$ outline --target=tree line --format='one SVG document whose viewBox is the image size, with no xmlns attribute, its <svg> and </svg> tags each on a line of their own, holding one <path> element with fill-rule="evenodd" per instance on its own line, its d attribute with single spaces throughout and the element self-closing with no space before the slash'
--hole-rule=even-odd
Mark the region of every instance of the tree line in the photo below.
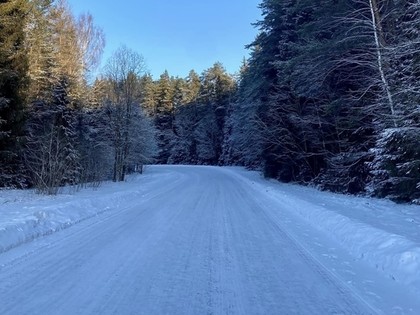
<svg viewBox="0 0 420 315">
<path fill-rule="evenodd" d="M 166 70 L 157 81 L 148 76 L 143 77 L 144 90 L 142 102 L 143 106 L 149 117 L 152 117 L 157 131 L 156 135 L 158 150 L 156 157 L 156 162 L 162 164 L 194 164 L 223 165 L 225 156 L 226 120 L 235 95 L 237 86 L 235 77 L 227 73 L 222 64 L 218 62 L 200 75 L 191 70 L 187 78 L 171 77 Z"/>
<path fill-rule="evenodd" d="M 103 31 L 94 24 L 93 18 L 89 13 L 74 17 L 65 0 L 0 0 L 0 186 L 20 188 L 35 187 L 40 193 L 55 194 L 64 184 L 79 187 L 89 184 L 96 185 L 107 178 L 122 182 L 128 172 L 142 169 L 143 164 L 151 162 L 155 151 L 155 133 L 153 125 L 140 106 L 140 78 L 145 72 L 145 63 L 141 55 L 125 47 L 118 49 L 108 61 L 100 77 L 91 85 L 93 74 L 99 64 L 105 43 Z"/>
<path fill-rule="evenodd" d="M 251 52 L 236 75 L 228 74 L 220 62 L 199 74 L 192 70 L 186 78 L 172 77 L 167 71 L 156 80 L 146 72 L 142 56 L 125 47 L 120 48 L 107 62 L 103 72 L 90 84 L 90 76 L 98 63 L 104 44 L 103 32 L 94 25 L 90 14 L 74 18 L 63 1 L 0 1 L 0 132 L 1 186 L 16 186 L 56 187 L 69 183 L 75 184 L 98 182 L 109 177 L 120 182 L 128 172 L 140 169 L 144 163 L 178 164 L 238 165 L 260 170 L 267 176 L 283 181 L 317 186 L 321 189 L 353 194 L 365 194 L 407 202 L 420 202 L 420 5 L 418 0 L 298 0 L 263 0 L 260 6 L 263 18 L 254 24 L 260 32 L 248 47 Z"/>
<path fill-rule="evenodd" d="M 273 177 L 283 181 L 315 185 L 323 189 L 354 194 L 368 194 L 400 201 L 419 201 L 420 193 L 420 17 L 420 4 L 418 0 L 327 0 L 323 1 L 263 0 L 261 6 L 263 18 L 255 24 L 261 32 L 249 46 L 252 52 L 239 82 L 238 95 L 232 114 L 231 153 L 231 163 L 261 168 L 266 176 Z"/>
<path fill-rule="evenodd" d="M 337 192 L 385 197 L 404 202 L 420 202 L 420 3 L 416 0 L 397 1 L 379 0 L 327 0 L 323 1 L 295 0 L 265 0 L 261 2 L 262 19 L 254 25 L 259 29 L 258 37 L 247 47 L 252 51 L 236 76 L 229 76 L 220 64 L 216 64 L 198 77 L 193 71 L 186 80 L 176 79 L 169 85 L 166 73 L 155 85 L 155 103 L 148 98 L 159 133 L 160 163 L 171 163 L 230 165 L 240 165 L 260 170 L 267 176 L 286 182 L 295 182 Z"/>
</svg>

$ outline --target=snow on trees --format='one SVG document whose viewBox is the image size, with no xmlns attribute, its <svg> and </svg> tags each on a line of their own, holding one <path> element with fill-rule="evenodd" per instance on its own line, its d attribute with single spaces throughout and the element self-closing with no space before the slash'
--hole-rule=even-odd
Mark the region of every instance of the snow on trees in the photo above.
<svg viewBox="0 0 420 315">
<path fill-rule="evenodd" d="M 105 73 L 105 80 L 108 88 L 104 100 L 107 119 L 107 127 L 104 131 L 109 135 L 114 153 L 113 172 L 113 181 L 124 181 L 126 175 L 132 167 L 142 166 L 142 164 L 151 160 L 151 154 L 153 150 L 155 140 L 153 131 L 150 124 L 146 122 L 146 118 L 140 108 L 140 100 L 139 96 L 140 78 L 141 74 L 145 71 L 145 65 L 143 57 L 139 54 L 124 46 L 119 48 L 107 62 Z"/>
</svg>

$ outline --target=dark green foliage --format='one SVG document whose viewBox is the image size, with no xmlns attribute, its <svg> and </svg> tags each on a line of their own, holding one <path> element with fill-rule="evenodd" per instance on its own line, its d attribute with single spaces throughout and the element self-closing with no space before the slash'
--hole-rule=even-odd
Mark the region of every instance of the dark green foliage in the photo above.
<svg viewBox="0 0 420 315">
<path fill-rule="evenodd" d="M 157 137 L 159 152 L 157 158 L 157 162 L 161 164 L 167 164 L 170 155 L 171 145 L 173 137 L 174 119 L 174 79 L 169 77 L 167 70 L 161 76 L 156 85 L 156 104 L 154 118 L 156 127 L 158 131 Z"/>
<path fill-rule="evenodd" d="M 287 182 L 291 181 L 316 185 L 322 189 L 355 194 L 364 192 L 384 180 L 377 178 L 379 169 L 387 169 L 391 166 L 382 159 L 383 153 L 397 150 L 388 137 L 382 140 L 381 129 L 395 122 L 401 128 L 418 128 L 419 80 L 419 18 L 418 3 L 411 1 L 395 2 L 379 1 L 378 23 L 380 44 L 388 46 L 382 52 L 382 69 L 394 100 L 395 114 L 391 118 L 389 102 L 380 74 L 377 51 L 369 2 L 350 2 L 345 0 L 297 1 L 263 0 L 261 6 L 263 19 L 256 24 L 261 32 L 250 46 L 252 50 L 251 56 L 241 72 L 237 101 L 233 104 L 229 121 L 231 128 L 228 141 L 229 162 L 262 169 L 265 175 Z M 400 167 L 417 165 L 415 154 L 405 154 L 398 163 L 398 173 L 387 171 L 393 183 L 398 176 L 398 187 L 404 187 L 406 192 L 383 189 L 381 196 L 399 195 L 409 201 L 416 197 L 418 188 L 416 180 L 407 180 Z M 398 146 L 409 153 L 418 137 L 399 136 Z M 384 187 L 390 187 L 388 178 Z"/>
<path fill-rule="evenodd" d="M 214 165 L 219 163 L 222 157 L 224 136 L 224 130 L 227 111 L 232 100 L 232 96 L 235 90 L 235 83 L 232 77 L 227 74 L 221 63 L 215 63 L 212 67 L 205 71 L 202 76 L 202 83 L 198 99 L 198 104 L 200 115 L 196 130 L 197 148 L 197 152 L 198 158 L 201 163 Z"/>
<path fill-rule="evenodd" d="M 198 108 L 197 109 L 198 104 L 194 102 L 193 103 L 185 104 L 177 109 L 176 112 L 175 128 L 174 132 L 175 136 L 172 144 L 171 155 L 168 162 L 172 164 L 198 164 L 197 149 L 197 141 L 195 131 L 199 117 Z"/>
<path fill-rule="evenodd" d="M 21 150 L 23 143 L 23 128 L 25 116 L 24 112 L 25 108 L 24 90 L 27 80 L 26 76 L 27 66 L 27 60 L 24 47 L 24 31 L 25 15 L 28 9 L 28 5 L 27 1 L 0 1 L 0 187 L 21 187 L 26 185 L 23 167 L 21 161 Z"/>
<path fill-rule="evenodd" d="M 372 164 L 374 179 L 372 187 L 373 192 L 376 196 L 383 197 L 388 197 L 398 201 L 406 201 L 419 200 L 420 196 L 420 128 L 416 127 L 408 127 L 406 128 L 394 128 L 385 130 L 380 136 L 375 149 L 375 158 Z"/>
<path fill-rule="evenodd" d="M 186 79 L 170 77 L 167 71 L 153 84 L 155 109 L 151 113 L 158 131 L 157 137 L 159 150 L 157 158 L 157 163 L 196 164 L 208 164 L 215 165 L 221 163 L 223 150 L 225 122 L 228 109 L 232 101 L 236 86 L 235 81 L 226 71 L 220 63 L 216 64 L 204 72 L 200 78 L 193 70 Z M 146 97 L 143 102 L 143 107 L 148 108 Z"/>
<path fill-rule="evenodd" d="M 30 173 L 31 179 L 38 192 L 46 194 L 56 194 L 61 186 L 68 184 L 76 184 L 80 182 L 81 169 L 80 164 L 80 155 L 77 149 L 77 112 L 70 105 L 70 100 L 67 93 L 67 84 L 64 78 L 60 83 L 55 86 L 52 93 L 52 98 L 51 102 L 38 102 L 34 103 L 31 110 L 27 128 L 28 132 L 27 139 L 27 144 L 25 152 L 25 159 L 26 165 Z"/>
<path fill-rule="evenodd" d="M 420 116 L 419 106 L 420 102 L 420 40 L 420 8 L 419 1 L 409 1 L 394 2 L 390 7 L 384 6 L 381 12 L 384 17 L 383 24 L 386 36 L 384 58 L 387 62 L 385 70 L 394 103 L 395 112 L 393 116 L 384 115 L 378 125 L 378 134 L 375 148 L 371 150 L 374 155 L 374 160 L 371 164 L 372 176 L 372 182 L 370 188 L 374 195 L 381 197 L 388 197 L 398 201 L 414 201 L 419 202 L 420 190 L 419 180 L 420 164 L 419 146 Z"/>
<path fill-rule="evenodd" d="M 80 172 L 79 185 L 84 186 L 91 185 L 95 186 L 99 185 L 102 181 L 112 178 L 112 168 L 113 170 L 112 158 L 109 152 L 112 152 L 112 147 L 110 142 L 110 138 L 104 127 L 109 123 L 106 117 L 106 112 L 102 109 L 88 109 L 77 112 L 77 126 L 76 124 L 77 139 L 76 147 L 79 155 Z"/>
</svg>

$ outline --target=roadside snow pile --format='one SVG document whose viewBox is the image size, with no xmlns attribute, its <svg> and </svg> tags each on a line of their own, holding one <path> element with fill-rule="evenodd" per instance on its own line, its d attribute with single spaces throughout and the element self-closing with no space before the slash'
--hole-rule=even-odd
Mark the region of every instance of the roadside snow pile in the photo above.
<svg viewBox="0 0 420 315">
<path fill-rule="evenodd" d="M 107 182 L 97 189 L 83 189 L 75 193 L 69 189 L 56 196 L 47 196 L 37 195 L 34 191 L 0 190 L 0 253 L 44 235 L 50 234 L 68 227 L 74 224 L 110 210 L 115 211 L 121 210 L 130 205 L 129 199 L 140 200 L 147 186 L 161 179 L 150 171 L 151 174 L 130 177 L 126 183 L 117 183 Z"/>
<path fill-rule="evenodd" d="M 402 229 L 400 234 L 396 234 L 374 227 L 363 220 L 363 215 L 359 220 L 345 216 L 344 202 L 340 211 L 326 200 L 325 206 L 317 206 L 312 203 L 300 199 L 291 200 L 287 197 L 275 193 L 271 190 L 270 194 L 275 198 L 284 204 L 290 209 L 302 216 L 314 226 L 328 233 L 337 241 L 342 245 L 357 259 L 364 260 L 381 272 L 385 273 L 389 277 L 395 280 L 411 286 L 420 291 L 420 247 L 419 243 L 413 242 L 404 233 Z M 350 206 L 347 211 L 355 211 Z"/>
<path fill-rule="evenodd" d="M 414 205 L 399 205 L 387 200 L 381 200 L 342 195 L 321 191 L 311 188 L 279 183 L 272 180 L 268 181 L 264 179 L 257 173 L 234 168 L 234 172 L 246 180 L 251 180 L 253 188 L 275 200 L 277 205 L 281 205 L 281 210 L 285 210 L 299 215 L 316 228 L 328 234 L 345 248 L 346 248 L 353 257 L 364 261 L 394 280 L 409 286 L 420 293 L 420 206 Z"/>
</svg>

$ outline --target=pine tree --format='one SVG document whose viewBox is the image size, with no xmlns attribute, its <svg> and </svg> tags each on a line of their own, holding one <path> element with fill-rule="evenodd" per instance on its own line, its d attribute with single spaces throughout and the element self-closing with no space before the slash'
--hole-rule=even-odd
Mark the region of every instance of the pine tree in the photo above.
<svg viewBox="0 0 420 315">
<path fill-rule="evenodd" d="M 262 129 L 260 125 L 257 113 L 261 103 L 259 99 L 259 91 L 258 87 L 260 78 L 255 68 L 250 66 L 252 59 L 242 67 L 240 74 L 236 101 L 232 106 L 232 112 L 230 117 L 232 128 L 230 139 L 225 140 L 231 142 L 230 152 L 231 150 L 229 161 L 234 164 L 241 165 L 251 168 L 260 169 L 263 162 L 262 154 L 263 142 Z"/>
<path fill-rule="evenodd" d="M 188 103 L 176 109 L 176 118 L 174 126 L 174 137 L 171 146 L 170 155 L 168 159 L 168 163 L 173 164 L 197 164 L 196 141 L 195 134 L 195 130 L 197 126 L 198 116 L 197 107 L 197 103 Z"/>
<path fill-rule="evenodd" d="M 188 95 L 188 87 L 187 83 L 184 79 L 180 78 L 175 78 L 174 83 L 174 89 L 172 102 L 173 104 L 174 119 L 176 119 L 176 114 L 175 114 L 177 110 L 178 109 L 187 103 L 188 103 L 187 99 Z"/>
<path fill-rule="evenodd" d="M 157 159 L 158 163 L 162 164 L 166 164 L 170 156 L 171 144 L 173 143 L 174 133 L 173 134 L 174 126 L 174 106 L 173 102 L 174 92 L 174 85 L 173 80 L 166 70 L 160 77 L 156 86 L 156 107 L 154 121 L 155 119 L 155 125 L 158 131 L 158 145 L 159 151 Z"/>
<path fill-rule="evenodd" d="M 54 49 L 51 40 L 53 29 L 52 23 L 49 14 L 52 5 L 50 0 L 32 0 L 32 7 L 28 15 L 28 22 L 26 26 L 26 44 L 28 55 L 28 75 L 29 79 L 28 96 L 28 103 L 49 98 L 50 100 L 52 90 L 51 88 L 58 78 L 54 77 L 52 70 L 54 66 Z"/>
<path fill-rule="evenodd" d="M 372 182 L 371 190 L 374 195 L 378 197 L 387 197 L 393 200 L 407 202 L 413 201 L 419 204 L 420 196 L 420 151 L 419 147 L 420 139 L 420 127 L 400 127 L 398 128 L 388 128 L 381 134 L 377 142 L 374 150 L 375 158 L 371 165 L 374 178 Z"/>
<path fill-rule="evenodd" d="M 78 113 L 76 130 L 77 134 L 77 149 L 79 156 L 80 172 L 79 185 L 82 187 L 90 185 L 95 187 L 100 185 L 102 181 L 111 179 L 113 166 L 112 145 L 107 133 L 106 126 L 108 122 L 106 118 L 106 112 L 99 106 L 93 108 L 85 109 Z"/>
<path fill-rule="evenodd" d="M 198 113 L 198 103 L 197 99 L 199 95 L 201 84 L 200 78 L 195 71 L 191 71 L 186 79 L 176 79 L 174 97 L 173 101 L 175 110 L 174 130 L 173 128 L 174 136 L 171 145 L 170 155 L 168 159 L 168 163 L 175 164 L 197 164 L 197 156 L 195 132 L 199 118 Z"/>
<path fill-rule="evenodd" d="M 196 101 L 200 91 L 201 85 L 201 81 L 199 75 L 193 70 L 192 69 L 189 73 L 188 77 L 186 78 L 187 88 L 186 98 L 185 102 L 187 103 L 191 103 Z"/>
<path fill-rule="evenodd" d="M 28 10 L 28 1 L 23 0 L 15 1 L 6 1 L 4 0 L 0 2 L 0 187 L 21 187 L 25 185 L 23 170 L 20 151 L 22 143 L 25 106 L 25 98 L 24 91 L 27 81 L 27 57 L 24 45 L 25 37 L 24 32 L 26 17 Z"/>
<path fill-rule="evenodd" d="M 315 6 L 312 1 L 302 1 L 290 11 L 295 31 L 295 40 L 284 45 L 291 50 L 291 57 L 276 63 L 279 75 L 287 80 L 279 79 L 280 86 L 287 86 L 286 97 L 291 103 L 286 101 L 283 106 L 283 121 L 287 122 L 292 141 L 296 146 L 292 151 L 298 153 L 291 159 L 307 166 L 306 175 L 300 171 L 301 175 L 297 174 L 297 180 L 310 181 L 314 180 L 321 188 L 352 193 L 363 192 L 369 173 L 365 163 L 372 158 L 368 151 L 373 144 L 372 132 L 373 134 L 372 122 L 374 116 L 369 106 L 374 99 L 375 86 L 372 82 L 372 77 L 375 73 L 375 58 L 370 52 L 373 42 L 373 33 L 359 33 L 362 28 L 359 21 L 352 16 L 353 12 L 359 12 L 357 3 L 348 5 L 341 1 L 324 1 Z"/>
<path fill-rule="evenodd" d="M 81 170 L 79 162 L 80 157 L 77 148 L 77 117 L 76 113 L 70 106 L 70 99 L 67 92 L 67 83 L 64 78 L 61 82 L 54 87 L 51 102 L 46 102 L 40 101 L 33 104 L 33 107 L 28 124 L 27 146 L 25 152 L 25 159 L 26 165 L 30 173 L 32 181 L 39 193 L 48 194 L 57 194 L 61 186 L 68 184 L 75 184 L 79 183 Z"/>
<path fill-rule="evenodd" d="M 27 36 L 26 43 L 29 59 L 29 75 L 30 79 L 29 102 L 40 100 L 51 99 L 51 94 L 54 86 L 65 77 L 68 83 L 68 92 L 74 102 L 86 103 L 89 90 L 87 84 L 89 76 L 98 64 L 103 51 L 104 43 L 104 36 L 102 30 L 94 25 L 93 18 L 90 14 L 82 14 L 78 19 L 73 15 L 66 1 L 62 0 L 54 2 L 50 0 L 31 0 L 31 9 L 28 14 L 28 22 L 25 29 Z"/>
<path fill-rule="evenodd" d="M 156 85 L 151 75 L 150 74 L 146 74 L 141 78 L 140 83 L 141 87 L 140 91 L 141 103 L 143 109 L 148 116 L 154 116 L 156 113 Z"/>
<path fill-rule="evenodd" d="M 233 94 L 228 106 L 227 114 L 224 131 L 224 136 L 221 161 L 223 165 L 230 165 L 241 164 L 240 161 L 242 153 L 238 148 L 239 147 L 238 142 L 239 130 L 243 128 L 238 118 L 242 113 L 238 113 L 239 106 L 238 95 L 240 94 L 239 89 L 241 85 L 243 79 L 248 69 L 248 62 L 246 58 L 244 58 L 238 74 L 236 80 L 236 90 Z"/>
<path fill-rule="evenodd" d="M 392 115 L 382 115 L 378 117 L 377 131 L 378 135 L 376 145 L 372 151 L 375 157 L 371 167 L 373 180 L 370 189 L 375 196 L 388 197 L 398 201 L 418 201 L 420 196 L 420 155 L 417 149 L 419 141 L 420 125 L 420 112 L 419 108 L 420 100 L 419 68 L 420 54 L 420 14 L 418 1 L 404 1 L 389 7 L 383 5 L 376 15 L 385 17 L 380 20 L 383 32 L 388 36 L 381 42 L 382 48 L 381 52 L 384 62 L 384 66 L 381 74 L 388 85 L 388 99 L 392 99 Z"/>
<path fill-rule="evenodd" d="M 202 82 L 198 100 L 199 120 L 195 131 L 197 142 L 197 152 L 198 160 L 205 164 L 217 164 L 221 163 L 225 121 L 228 108 L 234 94 L 236 86 L 234 78 L 228 74 L 221 63 L 217 62 L 210 68 L 203 72 L 201 82 Z"/>
</svg>

